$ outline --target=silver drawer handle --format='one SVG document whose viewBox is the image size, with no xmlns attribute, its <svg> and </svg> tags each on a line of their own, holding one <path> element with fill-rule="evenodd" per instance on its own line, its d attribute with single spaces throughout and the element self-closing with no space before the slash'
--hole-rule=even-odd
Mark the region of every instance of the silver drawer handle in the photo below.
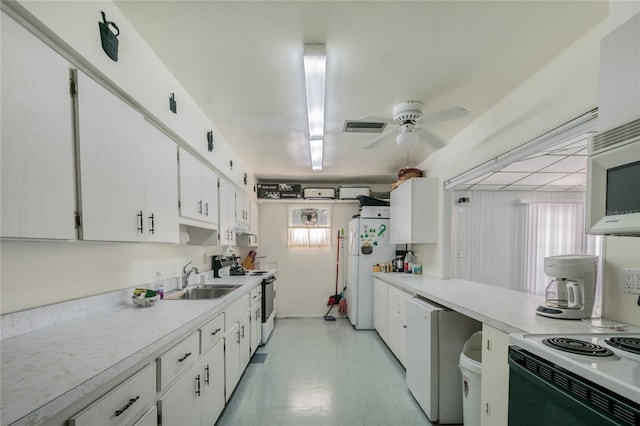
<svg viewBox="0 0 640 426">
<path fill-rule="evenodd" d="M 180 363 L 186 360 L 191 354 L 192 353 L 186 353 L 182 358 L 178 359 L 179 364 Z"/>
<path fill-rule="evenodd" d="M 141 396 L 136 396 L 135 398 L 131 398 L 128 402 L 122 409 L 115 411 L 115 416 L 117 417 L 124 413 L 127 409 L 131 407 L 140 397 Z"/>
<path fill-rule="evenodd" d="M 217 333 L 221 331 L 221 328 L 216 329 L 215 331 L 210 334 L 213 336 L 217 334 Z"/>
</svg>

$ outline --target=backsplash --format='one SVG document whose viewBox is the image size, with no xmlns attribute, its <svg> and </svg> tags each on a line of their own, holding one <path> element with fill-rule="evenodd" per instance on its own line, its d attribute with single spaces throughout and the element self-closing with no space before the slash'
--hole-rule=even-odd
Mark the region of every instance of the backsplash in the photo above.
<svg viewBox="0 0 640 426">
<path fill-rule="evenodd" d="M 166 292 L 174 290 L 178 287 L 180 278 L 176 277 L 156 282 L 145 284 L 92 296 L 67 301 L 7 314 L 0 316 L 0 339 L 4 340 L 46 327 L 78 318 L 101 311 L 118 308 L 124 305 L 132 305 L 131 298 L 134 289 L 139 287 L 157 289 L 158 285 L 162 284 Z"/>
</svg>

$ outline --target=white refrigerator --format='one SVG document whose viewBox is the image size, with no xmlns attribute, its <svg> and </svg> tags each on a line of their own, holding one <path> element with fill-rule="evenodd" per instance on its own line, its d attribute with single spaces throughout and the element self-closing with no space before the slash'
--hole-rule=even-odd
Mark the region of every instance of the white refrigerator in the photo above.
<svg viewBox="0 0 640 426">
<path fill-rule="evenodd" d="M 348 270 L 345 294 L 347 305 L 347 315 L 352 325 L 357 329 L 373 329 L 373 265 L 381 263 L 390 263 L 395 255 L 395 244 L 389 244 L 389 207 L 363 207 L 360 218 L 354 219 L 349 222 L 348 235 Z"/>
</svg>

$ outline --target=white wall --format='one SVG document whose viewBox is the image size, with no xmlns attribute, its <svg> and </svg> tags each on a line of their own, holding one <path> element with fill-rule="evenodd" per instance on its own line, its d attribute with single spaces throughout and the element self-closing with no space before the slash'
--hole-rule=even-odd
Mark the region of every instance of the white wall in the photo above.
<svg viewBox="0 0 640 426">
<path fill-rule="evenodd" d="M 470 280 L 525 292 L 526 286 L 517 272 L 517 267 L 523 258 L 524 238 L 518 226 L 519 212 L 523 208 L 516 205 L 515 201 L 522 198 L 537 199 L 584 200 L 586 194 L 578 192 L 508 191 L 454 191 L 454 198 L 469 197 L 470 203 L 456 205 L 453 210 L 452 264 L 453 277 Z M 459 251 L 465 251 L 465 257 L 459 257 Z"/>
<path fill-rule="evenodd" d="M 257 250 L 258 256 L 268 255 L 272 260 L 278 262 L 277 287 L 277 316 L 323 316 L 328 308 L 326 304 L 329 296 L 335 293 L 337 236 L 338 229 L 345 229 L 345 237 L 348 226 L 348 222 L 358 211 L 358 203 L 337 203 L 332 205 L 332 248 L 287 248 L 288 233 L 287 212 L 288 203 L 280 202 L 266 202 L 260 204 L 260 246 Z M 338 291 L 342 291 L 346 269 L 346 240 L 341 252 L 342 261 L 340 265 Z M 295 207 L 326 207 L 331 204 L 316 204 L 311 202 L 297 205 Z M 338 315 L 336 306 L 331 314 Z"/>
</svg>

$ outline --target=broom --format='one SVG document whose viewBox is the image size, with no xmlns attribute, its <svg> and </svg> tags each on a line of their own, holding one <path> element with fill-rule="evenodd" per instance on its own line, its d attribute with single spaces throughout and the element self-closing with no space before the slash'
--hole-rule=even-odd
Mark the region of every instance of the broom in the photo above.
<svg viewBox="0 0 640 426">
<path fill-rule="evenodd" d="M 330 315 L 329 315 L 334 306 L 340 303 L 342 295 L 338 293 L 339 268 L 340 252 L 340 248 L 343 238 L 344 229 L 340 229 L 342 230 L 338 230 L 337 241 L 337 247 L 336 270 L 336 274 L 335 293 L 329 297 L 327 304 L 330 307 L 324 317 L 324 320 L 329 321 L 335 321 L 335 317 Z"/>
</svg>

